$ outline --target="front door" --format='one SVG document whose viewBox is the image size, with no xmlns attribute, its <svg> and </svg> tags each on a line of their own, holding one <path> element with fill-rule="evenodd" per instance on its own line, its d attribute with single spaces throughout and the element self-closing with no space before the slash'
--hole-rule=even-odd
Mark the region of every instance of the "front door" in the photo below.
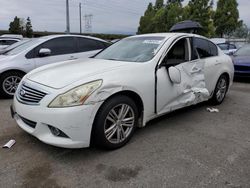
<svg viewBox="0 0 250 188">
<path fill-rule="evenodd" d="M 208 90 L 206 88 L 204 74 L 204 67 L 205 61 L 199 59 L 194 48 L 193 48 L 189 38 L 182 38 L 173 44 L 166 54 L 161 63 L 161 65 L 157 72 L 157 114 L 159 115 L 168 112 L 206 100 L 209 96 Z M 178 84 L 172 82 L 169 74 L 168 69 L 172 66 L 179 70 L 181 77 L 181 82 Z"/>
<path fill-rule="evenodd" d="M 36 67 L 38 67 L 49 64 L 54 63 L 60 62 L 64 61 L 77 59 L 77 57 L 75 57 L 76 51 L 76 42 L 74 38 L 75 37 L 58 37 L 45 42 L 37 47 L 34 52 L 36 55 L 34 59 L 35 61 Z M 45 48 L 51 50 L 51 54 L 47 56 L 43 57 L 40 57 L 39 54 L 39 50 L 43 48 Z"/>
</svg>

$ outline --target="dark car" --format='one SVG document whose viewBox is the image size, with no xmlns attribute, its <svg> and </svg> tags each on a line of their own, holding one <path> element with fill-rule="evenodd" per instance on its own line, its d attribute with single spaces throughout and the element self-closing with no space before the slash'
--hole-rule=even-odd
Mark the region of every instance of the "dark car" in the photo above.
<svg viewBox="0 0 250 188">
<path fill-rule="evenodd" d="M 250 79 L 250 44 L 248 44 L 244 46 L 243 47 L 236 51 L 232 57 L 234 65 L 235 71 L 235 77 L 249 77 Z"/>
</svg>

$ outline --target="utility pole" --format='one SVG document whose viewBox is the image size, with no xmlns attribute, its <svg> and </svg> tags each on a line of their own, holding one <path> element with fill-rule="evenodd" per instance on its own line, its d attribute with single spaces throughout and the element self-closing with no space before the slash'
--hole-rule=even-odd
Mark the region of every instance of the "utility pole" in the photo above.
<svg viewBox="0 0 250 188">
<path fill-rule="evenodd" d="M 79 3 L 79 11 L 80 25 L 80 34 L 82 34 L 82 9 L 81 5 L 83 4 Z"/>
<path fill-rule="evenodd" d="M 66 33 L 69 34 L 70 34 L 70 24 L 69 11 L 69 0 L 66 0 Z"/>
</svg>

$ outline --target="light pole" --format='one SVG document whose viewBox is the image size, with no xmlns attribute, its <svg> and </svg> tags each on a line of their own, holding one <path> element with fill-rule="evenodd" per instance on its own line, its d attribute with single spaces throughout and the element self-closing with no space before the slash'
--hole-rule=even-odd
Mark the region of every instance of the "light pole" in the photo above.
<svg viewBox="0 0 250 188">
<path fill-rule="evenodd" d="M 70 24 L 69 11 L 69 0 L 66 0 L 66 33 L 69 34 L 70 34 Z"/>
<path fill-rule="evenodd" d="M 81 5 L 83 4 L 79 3 L 79 11 L 80 25 L 80 34 L 82 34 L 82 9 Z"/>
</svg>

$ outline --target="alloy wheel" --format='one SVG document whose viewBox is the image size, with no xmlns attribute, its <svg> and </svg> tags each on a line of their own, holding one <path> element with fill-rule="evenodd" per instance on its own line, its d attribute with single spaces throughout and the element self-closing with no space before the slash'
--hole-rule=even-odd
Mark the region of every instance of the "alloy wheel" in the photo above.
<svg viewBox="0 0 250 188">
<path fill-rule="evenodd" d="M 226 94 L 227 90 L 227 83 L 226 79 L 222 77 L 219 81 L 217 85 L 217 88 L 216 97 L 219 103 L 220 102 L 224 99 L 224 98 Z"/>
<path fill-rule="evenodd" d="M 109 142 L 114 144 L 118 144 L 122 142 L 127 138 L 128 138 L 132 131 L 135 123 L 135 114 L 133 110 L 129 105 L 125 104 L 119 104 L 110 110 L 105 120 L 104 131 L 106 138 Z"/>
<path fill-rule="evenodd" d="M 7 93 L 9 95 L 14 95 L 21 80 L 21 78 L 17 76 L 10 76 L 6 78 L 5 78 L 2 84 L 2 87 L 5 93 Z"/>
</svg>

